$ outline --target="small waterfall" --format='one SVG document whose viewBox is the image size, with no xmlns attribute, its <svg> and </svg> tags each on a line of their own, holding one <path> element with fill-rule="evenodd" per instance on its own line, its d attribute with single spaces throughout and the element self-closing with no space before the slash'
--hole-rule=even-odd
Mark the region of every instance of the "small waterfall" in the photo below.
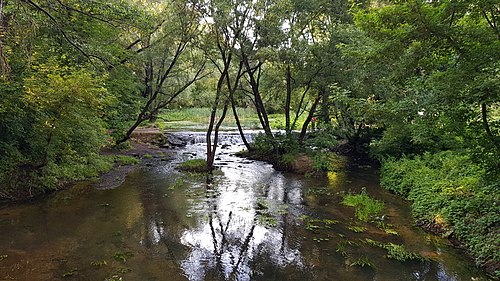
<svg viewBox="0 0 500 281">
<path fill-rule="evenodd" d="M 239 133 L 239 132 L 230 131 L 232 132 L 225 131 L 221 131 L 223 132 L 219 132 L 218 145 L 238 145 L 243 144 L 243 142 Z M 199 144 L 207 142 L 206 137 L 206 132 L 180 132 L 178 133 L 172 134 L 185 141 L 189 144 Z M 246 138 L 248 142 L 253 142 L 254 138 L 260 131 L 248 131 L 244 133 Z M 212 143 L 214 137 L 212 134 Z"/>
</svg>

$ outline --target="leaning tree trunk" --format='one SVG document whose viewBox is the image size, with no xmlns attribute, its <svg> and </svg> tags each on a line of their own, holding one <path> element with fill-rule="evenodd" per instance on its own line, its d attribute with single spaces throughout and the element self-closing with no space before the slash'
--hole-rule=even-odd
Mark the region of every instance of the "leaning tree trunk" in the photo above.
<svg viewBox="0 0 500 281">
<path fill-rule="evenodd" d="M 221 116 L 217 122 L 214 127 L 216 116 L 216 110 L 212 111 L 209 129 L 207 132 L 207 163 L 206 163 L 208 172 L 213 170 L 213 166 L 215 159 L 216 150 L 218 145 L 219 130 L 221 125 L 225 118 L 227 111 L 228 107 L 228 103 L 226 100 Z M 212 130 L 214 134 L 214 139 L 212 144 L 211 140 Z"/>
<path fill-rule="evenodd" d="M 231 94 L 231 102 L 232 110 L 235 120 L 236 124 L 242 140 L 247 150 L 251 152 L 252 148 L 248 142 L 242 128 L 238 115 L 234 98 L 234 94 Z"/>
<path fill-rule="evenodd" d="M 273 139 L 273 135 L 271 130 L 269 121 L 268 117 L 262 98 L 260 94 L 259 86 L 261 74 L 262 63 L 259 63 L 256 67 L 252 68 L 249 63 L 247 55 L 242 52 L 242 59 L 246 69 L 249 79 L 248 81 L 251 87 L 254 99 L 254 103 L 258 116 L 261 126 L 265 133 L 268 138 Z M 255 75 L 256 70 L 258 72 L 256 79 Z"/>
<path fill-rule="evenodd" d="M 303 143 L 304 140 L 307 132 L 307 128 L 313 117 L 318 104 L 321 98 L 321 95 L 318 95 L 314 101 L 312 105 L 308 115 L 302 127 L 301 134 L 300 132 L 299 139 L 299 143 Z"/>
</svg>

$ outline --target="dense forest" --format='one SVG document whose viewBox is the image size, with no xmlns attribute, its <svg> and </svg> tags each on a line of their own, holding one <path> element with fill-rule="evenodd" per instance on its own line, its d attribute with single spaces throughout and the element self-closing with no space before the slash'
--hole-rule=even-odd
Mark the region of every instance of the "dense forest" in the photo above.
<svg viewBox="0 0 500 281">
<path fill-rule="evenodd" d="M 417 223 L 460 242 L 481 266 L 500 277 L 500 158 L 500 3 L 494 0 L 358 0 L 329 1 L 325 0 L 173 0 L 169 1 L 139 0 L 0 0 L 0 199 L 9 200 L 28 197 L 59 188 L 65 183 L 92 177 L 112 167 L 114 159 L 100 153 L 104 147 L 126 148 L 132 132 L 139 126 L 153 124 L 165 110 L 184 108 L 210 108 L 207 135 L 216 137 L 213 145 L 208 137 L 206 165 L 210 168 L 214 161 L 218 132 L 226 115 L 232 113 L 243 138 L 243 128 L 237 118 L 239 109 L 251 109 L 258 117 L 258 124 L 263 133 L 254 144 L 245 142 L 249 151 L 284 154 L 298 151 L 312 140 L 326 148 L 342 148 L 353 154 L 366 155 L 381 165 L 381 186 L 409 200 Z M 281 113 L 285 120 L 277 129 L 269 120 L 269 114 Z M 314 124 L 319 129 L 309 135 L 307 130 Z"/>
</svg>

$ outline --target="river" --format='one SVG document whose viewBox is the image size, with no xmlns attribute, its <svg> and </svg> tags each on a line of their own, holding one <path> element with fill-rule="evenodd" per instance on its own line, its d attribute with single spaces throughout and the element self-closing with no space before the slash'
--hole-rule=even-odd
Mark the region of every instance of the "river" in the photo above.
<svg viewBox="0 0 500 281">
<path fill-rule="evenodd" d="M 425 233 L 413 225 L 408 203 L 380 188 L 376 169 L 365 166 L 354 166 L 343 171 L 331 172 L 325 177 L 305 177 L 276 171 L 267 163 L 239 158 L 233 154 L 243 148 L 235 136 L 223 136 L 224 148 L 219 148 L 216 164 L 218 168 L 211 177 L 179 171 L 176 167 L 183 160 L 203 157 L 205 146 L 202 139 L 177 150 L 168 162 L 151 159 L 130 173 L 123 184 L 113 189 L 96 189 L 92 183 L 78 183 L 71 189 L 60 191 L 27 203 L 0 206 L 0 280 L 350 280 L 489 280 L 461 251 L 451 247 L 447 241 Z M 358 221 L 354 215 L 354 209 L 341 204 L 343 196 L 348 193 L 358 193 L 362 191 L 385 203 L 383 221 L 385 230 L 375 223 Z M 403 245 L 406 250 L 423 256 L 424 260 L 402 261 L 387 258 L 387 251 L 372 242 L 382 244 Z"/>
</svg>

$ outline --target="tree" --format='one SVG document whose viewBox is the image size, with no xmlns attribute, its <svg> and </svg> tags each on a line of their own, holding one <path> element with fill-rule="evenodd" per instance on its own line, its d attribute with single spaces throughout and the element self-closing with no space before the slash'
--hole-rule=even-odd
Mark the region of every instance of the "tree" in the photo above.
<svg viewBox="0 0 500 281">
<path fill-rule="evenodd" d="M 198 26 L 198 17 L 187 4 L 180 2 L 174 2 L 161 6 L 154 6 L 155 11 L 158 15 L 158 23 L 150 30 L 145 30 L 135 42 L 136 53 L 141 53 L 138 62 L 142 69 L 137 72 L 142 73 L 141 79 L 142 83 L 140 93 L 145 101 L 135 121 L 125 134 L 117 143 L 123 142 L 129 139 L 133 131 L 146 120 L 154 120 L 160 110 L 168 106 L 182 93 L 195 82 L 205 76 L 203 73 L 205 64 L 199 63 L 195 60 L 189 61 L 189 57 L 183 61 L 189 51 L 188 49 L 199 33 Z M 194 73 L 190 74 L 192 67 L 197 69 Z"/>
<path fill-rule="evenodd" d="M 136 15 L 136 7 L 125 2 L 114 2 L 98 10 L 88 2 L 23 0 L 19 1 L 2 1 L 0 5 L 1 23 L 0 35 L 2 75 L 0 113 L 0 179 L 4 184 L 0 191 L 0 197 L 28 196 L 59 187 L 60 182 L 98 175 L 98 171 L 110 167 L 111 163 L 102 159 L 98 154 L 105 140 L 105 124 L 102 117 L 107 114 L 104 108 L 114 98 L 106 88 L 108 67 L 116 62 L 121 48 L 120 32 L 127 23 L 122 19 L 129 18 L 128 25 L 133 25 L 132 15 Z"/>
<path fill-rule="evenodd" d="M 489 151 L 486 155 L 494 155 L 498 148 L 498 126 L 496 122 L 490 122 L 490 112 L 495 110 L 498 99 L 498 67 L 500 44 L 497 27 L 493 20 L 499 7 L 493 3 L 477 3 L 445 1 L 429 2 L 415 0 L 360 10 L 356 15 L 356 23 L 374 40 L 377 51 L 373 53 L 372 60 L 384 67 L 389 75 L 385 80 L 394 86 L 385 88 L 386 92 L 377 94 L 381 100 L 387 117 L 384 121 L 387 130 L 380 145 L 389 144 L 389 139 L 402 143 L 407 143 L 406 148 L 420 146 L 420 152 L 428 149 L 435 150 L 465 145 L 470 148 L 481 147 Z"/>
<path fill-rule="evenodd" d="M 230 1 L 223 0 L 219 1 L 212 1 L 205 3 L 207 10 L 203 11 L 206 23 L 208 24 L 209 32 L 207 35 L 213 38 L 215 47 L 208 45 L 204 51 L 208 58 L 216 68 L 219 74 L 214 99 L 212 106 L 206 137 L 207 141 L 207 170 L 212 170 L 218 141 L 218 136 L 220 127 L 225 118 L 229 105 L 231 105 L 238 127 L 241 136 L 246 146 L 250 147 L 246 140 L 238 120 L 234 95 L 239 86 L 240 80 L 243 75 L 243 62 L 237 62 L 236 46 L 247 20 L 249 9 L 244 3 L 240 4 Z M 220 106 L 222 106 L 222 112 L 217 119 L 217 112 Z M 235 63 L 236 65 L 234 77 L 232 72 Z"/>
</svg>

